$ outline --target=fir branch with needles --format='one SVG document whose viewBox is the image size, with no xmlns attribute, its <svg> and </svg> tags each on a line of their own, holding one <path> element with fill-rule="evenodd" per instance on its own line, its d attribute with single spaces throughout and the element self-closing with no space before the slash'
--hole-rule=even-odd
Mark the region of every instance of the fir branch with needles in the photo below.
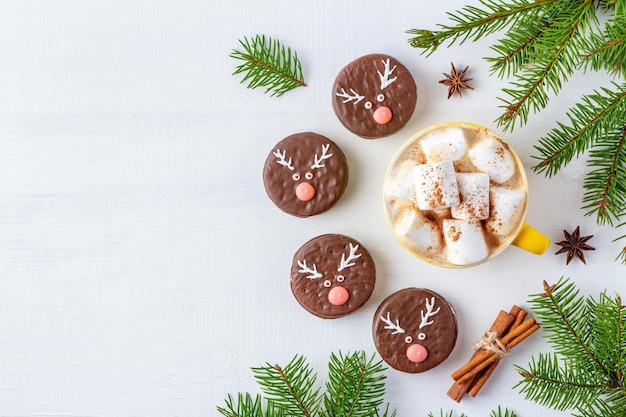
<svg viewBox="0 0 626 417">
<path fill-rule="evenodd" d="M 419 29 L 408 29 L 410 45 L 431 56 L 441 45 L 462 44 L 467 41 L 477 41 L 489 35 L 503 33 L 490 47 L 495 56 L 484 58 L 490 63 L 493 74 L 509 83 L 502 90 L 502 112 L 495 122 L 507 132 L 525 125 L 533 114 L 537 114 L 547 107 L 552 97 L 559 94 L 572 76 L 579 72 L 598 71 L 606 73 L 614 78 L 608 85 L 599 86 L 591 93 L 584 95 L 567 112 L 568 123 L 559 122 L 535 145 L 537 163 L 532 169 L 551 178 L 575 158 L 588 156 L 587 164 L 590 168 L 582 185 L 585 191 L 582 204 L 585 214 L 595 216 L 598 223 L 619 227 L 625 224 L 626 210 L 626 145 L 624 140 L 626 133 L 626 53 L 626 0 L 477 0 L 481 7 L 469 5 L 448 14 L 452 24 L 439 26 L 439 30 Z M 626 265 L 626 246 L 615 259 Z"/>
<path fill-rule="evenodd" d="M 282 45 L 280 41 L 263 35 L 257 35 L 251 39 L 245 38 L 239 41 L 244 51 L 233 50 L 230 57 L 244 62 L 234 70 L 233 75 L 243 74 L 242 84 L 247 82 L 247 88 L 252 89 L 265 86 L 265 93 L 270 93 L 271 96 L 280 96 L 286 92 L 301 86 L 305 86 L 301 63 L 296 52 Z"/>
<path fill-rule="evenodd" d="M 499 406 L 497 410 L 492 410 L 488 417 L 517 417 L 515 413 L 507 408 L 503 409 Z M 457 415 L 451 410 L 444 412 L 442 408 L 437 416 L 431 412 L 429 412 L 427 417 L 454 417 Z M 468 417 L 464 413 L 460 413 L 459 417 Z"/>
<path fill-rule="evenodd" d="M 554 353 L 540 353 L 526 368 L 515 366 L 523 379 L 516 385 L 527 399 L 552 409 L 571 412 L 580 417 L 616 417 L 626 415 L 626 310 L 619 295 L 609 296 L 605 291 L 596 299 L 583 295 L 569 279 L 561 278 L 555 285 L 548 285 L 544 280 L 544 292 L 531 296 L 530 303 L 541 324 Z"/>
<path fill-rule="evenodd" d="M 252 369 L 254 376 L 264 395 L 258 394 L 254 396 L 248 393 L 240 393 L 235 397 L 228 395 L 223 406 L 216 409 L 226 417 L 366 417 L 370 416 L 395 417 L 396 411 L 390 412 L 388 404 L 383 408 L 383 400 L 385 392 L 385 368 L 381 361 L 376 361 L 374 356 L 367 358 L 364 352 L 340 354 L 331 354 L 328 367 L 328 381 L 322 394 L 321 387 L 316 385 L 317 375 L 302 355 L 295 356 L 284 368 L 278 365 L 272 365 L 268 363 L 264 366 Z"/>
</svg>

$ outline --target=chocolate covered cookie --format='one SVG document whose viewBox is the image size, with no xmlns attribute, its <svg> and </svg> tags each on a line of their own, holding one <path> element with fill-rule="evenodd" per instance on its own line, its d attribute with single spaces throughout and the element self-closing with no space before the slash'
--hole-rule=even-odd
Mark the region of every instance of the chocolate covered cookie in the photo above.
<svg viewBox="0 0 626 417">
<path fill-rule="evenodd" d="M 450 354 L 455 346 L 457 335 L 457 321 L 454 309 L 442 296 L 430 290 L 418 288 L 409 288 L 398 291 L 386 298 L 379 307 L 374 317 L 372 329 L 376 348 L 385 362 L 395 369 L 409 373 L 419 373 L 429 370 L 443 362 Z"/>
<path fill-rule="evenodd" d="M 370 54 L 357 59 L 351 62 L 340 71 L 335 80 L 332 91 L 332 104 L 334 112 L 342 124 L 350 131 L 361 137 L 370 139 L 383 137 L 394 133 L 401 129 L 410 119 L 416 106 L 417 94 L 416 85 L 412 76 L 405 66 L 391 56 L 380 54 Z"/>
<path fill-rule="evenodd" d="M 370 297 L 374 289 L 376 277 L 376 269 L 373 259 L 367 250 L 358 242 L 352 238 L 338 234 L 326 234 L 314 238 L 305 243 L 294 255 L 291 267 L 291 288 L 294 295 L 301 306 L 316 316 L 327 319 L 342 317 L 361 307 Z"/>
<path fill-rule="evenodd" d="M 348 176 L 348 169 L 345 156 L 339 147 L 331 140 L 321 135 L 309 132 L 292 134 L 280 141 L 269 154 L 265 162 L 263 174 L 264 183 L 267 194 L 279 209 L 289 214 L 299 217 L 307 217 L 327 211 L 342 195 L 347 184 Z"/>
</svg>

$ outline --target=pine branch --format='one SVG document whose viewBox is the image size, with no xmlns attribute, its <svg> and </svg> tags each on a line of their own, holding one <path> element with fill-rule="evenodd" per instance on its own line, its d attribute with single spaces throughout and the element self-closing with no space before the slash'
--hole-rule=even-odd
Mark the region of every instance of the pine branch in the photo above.
<svg viewBox="0 0 626 417">
<path fill-rule="evenodd" d="M 253 89 L 260 87 L 266 87 L 265 93 L 270 93 L 271 96 L 280 96 L 286 92 L 300 86 L 306 86 L 303 75 L 301 65 L 296 52 L 292 52 L 290 48 L 286 48 L 277 40 L 270 37 L 266 39 L 264 35 L 257 35 L 250 40 L 246 37 L 239 41 L 244 51 L 233 50 L 230 57 L 244 62 L 236 68 L 232 75 L 244 74 L 241 83 L 248 83 L 247 88 Z"/>
<path fill-rule="evenodd" d="M 325 411 L 329 417 L 336 416 L 369 416 L 382 405 L 385 388 L 383 381 L 385 377 L 382 373 L 384 368 L 381 361 L 375 363 L 373 355 L 368 361 L 362 352 L 349 357 L 343 356 L 340 352 L 339 356 L 332 354 L 329 364 L 329 381 L 326 385 L 327 390 L 324 399 Z"/>
<path fill-rule="evenodd" d="M 539 145 L 534 147 L 541 156 L 534 158 L 541 160 L 533 169 L 538 173 L 545 172 L 548 177 L 553 176 L 573 159 L 579 156 L 594 144 L 604 133 L 612 130 L 616 121 L 621 121 L 626 107 L 626 84 L 619 85 L 612 82 L 613 89 L 603 87 L 588 95 L 582 97 L 580 101 L 566 113 L 571 125 L 558 123 L 558 127 L 549 132 L 546 137 L 539 140 Z"/>
<path fill-rule="evenodd" d="M 523 379 L 516 385 L 527 399 L 556 410 L 574 410 L 580 417 L 623 416 L 626 409 L 626 382 L 624 376 L 626 369 L 626 311 L 618 294 L 613 298 L 602 292 L 598 300 L 581 296 L 575 285 L 562 277 L 555 285 L 550 286 L 544 281 L 544 293 L 532 296 L 530 301 L 541 322 L 547 338 L 555 353 L 538 355 L 537 359 L 533 358 L 527 369 L 515 366 Z"/>
<path fill-rule="evenodd" d="M 489 417 L 517 417 L 513 411 L 506 408 L 504 410 L 499 406 L 497 410 L 492 410 Z M 453 410 L 445 412 L 441 408 L 437 417 L 455 417 Z M 432 412 L 428 412 L 428 417 L 436 417 Z M 466 417 L 465 413 L 461 413 L 459 417 Z"/>
<path fill-rule="evenodd" d="M 293 416 L 311 417 L 317 410 L 320 403 L 319 389 L 315 390 L 314 386 L 317 376 L 311 368 L 307 365 L 303 356 L 297 356 L 283 368 L 278 365 L 273 365 L 267 364 L 266 366 L 252 369 L 257 381 L 268 398 L 273 403 L 286 411 L 288 415 Z"/>
<path fill-rule="evenodd" d="M 534 49 L 529 60 L 534 63 L 520 74 L 515 75 L 516 80 L 511 82 L 512 88 L 504 88 L 503 91 L 508 95 L 510 99 L 501 99 L 504 103 L 504 112 L 496 121 L 506 130 L 512 130 L 517 121 L 521 126 L 526 124 L 531 111 L 537 113 L 546 107 L 549 101 L 548 92 L 557 93 L 561 90 L 563 82 L 568 80 L 577 68 L 579 64 L 579 40 L 580 34 L 589 31 L 592 24 L 596 23 L 594 0 L 580 0 L 566 11 L 560 8 L 560 13 L 554 17 L 554 21 L 543 29 L 541 35 L 537 37 L 533 43 Z"/>
<path fill-rule="evenodd" d="M 574 368 L 574 364 L 566 360 L 562 365 L 557 355 L 539 354 L 537 359 L 532 359 L 526 370 L 516 366 L 516 369 L 524 379 L 514 387 L 521 386 L 520 393 L 525 395 L 525 398 L 544 406 L 561 411 L 580 408 L 587 404 L 594 403 L 605 391 L 605 386 L 593 383 L 588 383 L 584 371 Z"/>
<path fill-rule="evenodd" d="M 625 265 L 626 265 L 626 246 L 624 246 L 621 251 L 616 258 L 616 261 L 618 261 Z M 621 236 L 613 240 L 613 242 L 626 238 L 626 234 Z M 619 225 L 617 226 L 620 227 L 626 226 L 626 222 Z"/>
<path fill-rule="evenodd" d="M 332 353 L 329 363 L 329 381 L 326 385 L 326 391 L 323 395 L 320 388 L 315 389 L 316 375 L 302 356 L 296 356 L 283 368 L 278 365 L 269 365 L 251 369 L 265 396 L 258 395 L 254 398 L 249 394 L 238 394 L 236 402 L 229 394 L 223 407 L 216 408 L 224 417 L 325 417 L 361 417 L 370 416 L 395 417 L 396 411 L 390 412 L 388 403 L 381 411 L 385 390 L 383 373 L 386 369 L 381 361 L 375 362 L 373 355 L 368 361 L 362 351 L 347 355 Z"/>
<path fill-rule="evenodd" d="M 626 124 L 616 127 L 601 137 L 602 141 L 596 144 L 589 153 L 588 166 L 595 168 L 587 174 L 583 186 L 586 190 L 583 200 L 583 209 L 587 209 L 587 215 L 596 214 L 598 224 L 613 224 L 613 219 L 618 219 L 626 214 Z"/>
<path fill-rule="evenodd" d="M 589 33 L 588 37 L 583 39 L 583 50 L 589 51 L 581 57 L 584 69 L 597 71 L 600 70 L 606 70 L 609 74 L 626 76 L 626 16 L 623 14 L 616 13 L 615 17 L 606 23 L 603 33 Z"/>
<path fill-rule="evenodd" d="M 451 410 L 447 412 L 444 414 L 444 412 L 441 408 L 439 415 L 439 417 L 453 417 L 454 415 L 453 410 Z M 432 412 L 428 412 L 428 417 L 435 417 L 435 416 Z M 460 417 L 467 417 L 463 414 L 462 413 Z"/>
<path fill-rule="evenodd" d="M 527 65 L 531 64 L 532 49 L 535 42 L 552 23 L 550 19 L 543 17 L 540 19 L 535 19 L 527 22 L 526 26 L 516 26 L 511 28 L 498 43 L 491 46 L 491 49 L 498 55 L 494 57 L 486 57 L 487 62 L 491 62 L 491 72 L 497 74 L 500 79 L 507 78 L 519 72 Z"/>
<path fill-rule="evenodd" d="M 534 11 L 555 0 L 537 0 L 531 3 L 524 0 L 513 0 L 506 4 L 493 0 L 480 0 L 480 4 L 487 10 L 480 9 L 474 6 L 468 5 L 452 13 L 447 13 L 450 18 L 457 25 L 438 25 L 442 30 L 436 31 L 421 29 L 411 29 L 406 32 L 417 36 L 409 38 L 409 44 L 414 47 L 424 49 L 423 53 L 430 55 L 444 42 L 448 42 L 449 47 L 457 42 L 461 44 L 468 40 L 476 41 L 484 37 L 512 26 L 526 18 L 526 21 L 533 21 Z"/>
</svg>

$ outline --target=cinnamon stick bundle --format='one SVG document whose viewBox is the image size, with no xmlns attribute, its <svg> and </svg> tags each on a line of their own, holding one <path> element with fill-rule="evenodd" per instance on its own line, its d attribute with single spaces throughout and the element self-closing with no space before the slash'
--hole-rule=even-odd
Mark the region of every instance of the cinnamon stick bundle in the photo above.
<svg viewBox="0 0 626 417">
<path fill-rule="evenodd" d="M 465 365 L 451 375 L 455 381 L 447 393 L 449 397 L 459 403 L 467 392 L 473 397 L 477 395 L 495 369 L 501 359 L 507 355 L 510 350 L 540 328 L 539 324 L 533 318 L 526 320 L 527 312 L 517 306 L 513 306 L 509 312 L 500 311 L 492 325 L 481 342 L 476 346 L 477 350 Z"/>
</svg>

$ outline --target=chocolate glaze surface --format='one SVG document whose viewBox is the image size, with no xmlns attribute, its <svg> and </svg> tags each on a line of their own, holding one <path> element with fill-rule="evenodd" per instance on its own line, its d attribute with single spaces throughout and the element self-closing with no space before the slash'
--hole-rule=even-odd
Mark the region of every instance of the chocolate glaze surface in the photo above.
<svg viewBox="0 0 626 417">
<path fill-rule="evenodd" d="M 372 331 L 376 348 L 385 362 L 396 370 L 409 373 L 418 373 L 427 371 L 443 362 L 450 354 L 455 346 L 457 335 L 457 323 L 455 311 L 445 298 L 430 290 L 419 288 L 406 288 L 391 295 L 382 302 L 377 310 L 373 320 Z M 422 363 L 415 363 L 408 359 L 407 352 L 411 344 L 421 344 L 428 353 L 427 357 Z"/>
<path fill-rule="evenodd" d="M 307 217 L 325 212 L 332 207 L 343 194 L 348 180 L 348 169 L 345 156 L 341 149 L 331 140 L 321 135 L 309 131 L 288 136 L 275 145 L 268 155 L 264 165 L 263 177 L 266 193 L 278 208 L 287 213 L 299 217 Z M 296 196 L 296 188 L 303 183 L 308 183 L 314 191 L 314 195 L 309 201 L 303 201 Z"/>
<path fill-rule="evenodd" d="M 316 316 L 327 319 L 342 317 L 363 306 L 370 297 L 374 289 L 376 278 L 376 270 L 374 261 L 369 252 L 357 241 L 350 237 L 338 234 L 326 234 L 314 238 L 305 243 L 294 255 L 291 267 L 291 288 L 295 297 L 302 307 Z M 337 287 L 343 287 L 349 296 L 347 302 L 342 305 L 334 305 L 329 302 L 329 292 Z"/>
<path fill-rule="evenodd" d="M 334 112 L 340 121 L 346 128 L 360 137 L 370 139 L 379 138 L 393 134 L 402 128 L 410 119 L 415 109 L 417 97 L 417 89 L 413 77 L 406 67 L 394 58 L 384 54 L 371 54 L 356 59 L 343 68 L 336 77 L 332 90 L 332 104 Z M 380 124 L 375 121 L 373 116 L 375 111 L 382 106 L 386 106 L 391 110 L 392 116 L 391 120 L 385 124 Z"/>
</svg>

